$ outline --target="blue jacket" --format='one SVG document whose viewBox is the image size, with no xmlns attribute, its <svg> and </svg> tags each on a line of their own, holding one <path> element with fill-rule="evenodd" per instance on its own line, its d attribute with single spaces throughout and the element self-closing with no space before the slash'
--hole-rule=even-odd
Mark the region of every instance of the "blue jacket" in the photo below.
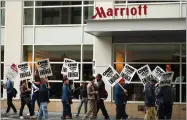
<svg viewBox="0 0 187 120">
<path fill-rule="evenodd" d="M 150 83 L 147 83 L 145 86 L 145 105 L 148 107 L 154 107 L 155 105 L 155 98 L 156 100 L 155 96 L 156 98 L 155 91 L 155 86 Z"/>
<path fill-rule="evenodd" d="M 71 92 L 69 86 L 64 84 L 62 87 L 62 101 L 69 101 L 70 95 L 71 97 Z"/>
<path fill-rule="evenodd" d="M 13 90 L 13 86 L 14 86 L 13 82 L 11 80 L 7 80 L 6 85 L 5 83 L 5 87 L 7 90 L 7 94 L 12 94 Z"/>
<path fill-rule="evenodd" d="M 123 89 L 121 88 L 119 84 L 116 84 L 114 87 L 114 92 L 115 90 L 114 96 L 115 104 L 123 104 L 125 101 L 125 93 Z"/>
</svg>

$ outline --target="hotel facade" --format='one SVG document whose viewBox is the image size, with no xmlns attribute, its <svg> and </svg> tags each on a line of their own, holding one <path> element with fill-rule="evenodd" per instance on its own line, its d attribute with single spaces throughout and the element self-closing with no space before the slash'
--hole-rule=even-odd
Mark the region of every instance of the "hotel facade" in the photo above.
<svg viewBox="0 0 187 120">
<path fill-rule="evenodd" d="M 29 63 L 34 76 L 36 61 L 42 59 L 49 58 L 53 74 L 49 79 L 51 85 L 49 111 L 62 111 L 61 99 L 61 93 L 62 81 L 61 70 L 64 58 L 68 58 L 76 60 L 79 64 L 80 79 L 74 82 L 75 88 L 79 87 L 81 81 L 87 81 L 92 74 L 92 60 L 95 59 L 96 69 L 96 73 L 102 73 L 110 64 L 120 73 L 126 63 L 131 65 L 137 69 L 144 65 L 148 64 L 152 71 L 157 65 L 166 70 L 166 66 L 170 66 L 172 71 L 174 71 L 174 77 L 172 84 L 175 88 L 175 94 L 172 118 L 177 119 L 186 119 L 186 42 L 186 26 L 185 22 L 186 16 L 186 0 L 174 1 L 148 1 L 108 1 L 101 1 L 97 0 L 95 1 L 2 1 L 1 4 L 1 75 L 1 83 L 5 82 L 4 80 L 7 68 L 13 63 L 18 64 L 24 62 Z M 130 84 L 129 95 L 127 107 L 127 112 L 130 116 L 138 118 L 144 118 L 144 113 L 141 108 L 144 105 L 143 84 L 136 73 Z M 109 94 L 105 104 L 110 115 L 115 115 L 115 107 L 113 95 L 114 92 L 112 86 L 106 85 L 106 89 Z M 1 87 L 1 108 L 6 108 L 6 91 Z M 72 113 L 76 113 L 79 99 L 79 93 L 75 94 L 75 99 L 73 100 Z M 14 100 L 17 109 L 20 109 L 20 103 L 19 94 Z M 19 76 L 14 81 L 15 88 L 19 91 Z"/>
</svg>

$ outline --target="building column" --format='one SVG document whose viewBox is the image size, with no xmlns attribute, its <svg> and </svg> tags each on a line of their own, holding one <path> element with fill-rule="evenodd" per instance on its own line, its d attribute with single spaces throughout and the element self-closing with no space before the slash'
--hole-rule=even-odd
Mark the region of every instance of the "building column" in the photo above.
<svg viewBox="0 0 187 120">
<path fill-rule="evenodd" d="M 23 7 L 22 6 L 22 1 L 6 1 L 5 22 L 5 39 L 4 44 L 5 42 L 4 51 L 4 72 L 4 77 L 5 79 L 7 68 L 13 63 L 18 64 L 22 62 L 22 17 L 23 19 L 22 11 Z M 19 75 L 14 79 L 14 87 L 18 92 L 16 98 L 19 98 L 19 92 L 20 94 L 19 86 L 20 82 Z M 4 92 L 5 97 L 6 99 L 6 92 Z"/>
<path fill-rule="evenodd" d="M 95 59 L 96 63 L 96 71 L 95 69 L 96 74 L 100 73 L 101 74 L 106 70 L 108 66 L 112 64 L 112 37 L 95 37 L 94 49 L 93 58 Z M 106 101 L 111 101 L 112 99 L 112 95 L 111 97 L 112 92 L 111 89 L 112 91 L 111 87 L 112 88 L 108 83 L 104 81 L 105 83 L 105 87 L 108 93 L 108 97 Z"/>
</svg>

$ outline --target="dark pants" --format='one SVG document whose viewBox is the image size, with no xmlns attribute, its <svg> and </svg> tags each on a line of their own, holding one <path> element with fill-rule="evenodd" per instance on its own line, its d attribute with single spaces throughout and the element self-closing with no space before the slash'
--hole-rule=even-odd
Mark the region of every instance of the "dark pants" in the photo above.
<svg viewBox="0 0 187 120">
<path fill-rule="evenodd" d="M 21 99 L 21 106 L 19 116 L 23 116 L 23 111 L 24 107 L 26 104 L 25 100 L 22 96 Z M 32 110 L 31 103 L 30 102 L 28 103 L 27 104 L 30 114 L 30 116 L 33 116 L 34 114 Z"/>
<path fill-rule="evenodd" d="M 109 116 L 107 112 L 104 104 L 104 100 L 103 99 L 99 99 L 97 102 L 97 114 L 100 108 L 101 109 L 102 113 L 106 120 L 107 119 L 109 118 Z"/>
<path fill-rule="evenodd" d="M 7 108 L 6 113 L 9 113 L 11 106 L 13 110 L 15 112 L 17 112 L 17 111 L 13 103 L 12 102 L 13 95 L 9 94 L 7 94 L 7 103 L 8 107 Z"/>
<path fill-rule="evenodd" d="M 117 120 L 120 119 L 127 119 L 128 117 L 128 115 L 127 115 L 125 110 L 126 106 L 126 104 L 116 104 L 116 118 Z"/>
<path fill-rule="evenodd" d="M 161 104 L 163 105 L 159 105 L 158 108 L 158 119 L 171 119 L 172 113 L 172 104 Z"/>
<path fill-rule="evenodd" d="M 62 119 L 65 119 L 66 116 L 72 117 L 71 108 L 70 104 L 66 103 L 68 102 L 62 101 L 63 107 Z"/>
<path fill-rule="evenodd" d="M 31 105 L 32 109 L 32 111 L 35 115 L 34 110 L 35 112 L 35 103 L 37 100 L 38 108 L 40 108 L 39 98 L 38 98 L 37 94 L 34 93 L 32 96 L 32 101 Z"/>
</svg>

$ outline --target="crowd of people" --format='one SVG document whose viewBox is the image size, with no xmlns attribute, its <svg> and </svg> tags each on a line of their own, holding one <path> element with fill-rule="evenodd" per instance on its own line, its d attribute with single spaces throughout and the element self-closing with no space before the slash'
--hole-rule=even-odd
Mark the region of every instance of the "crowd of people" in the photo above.
<svg viewBox="0 0 187 120">
<path fill-rule="evenodd" d="M 72 102 L 73 96 L 73 92 L 80 91 L 80 102 L 78 108 L 77 113 L 75 117 L 79 118 L 80 111 L 83 104 L 84 104 L 84 112 L 85 114 L 82 119 L 85 120 L 89 118 L 93 119 L 97 119 L 97 115 L 100 109 L 105 119 L 110 119 L 110 118 L 104 103 L 108 96 L 108 93 L 105 88 L 105 84 L 103 80 L 101 74 L 97 74 L 96 77 L 92 77 L 89 79 L 89 83 L 83 81 L 80 87 L 76 89 L 72 90 L 70 86 L 69 80 L 67 76 L 63 76 L 62 97 L 61 95 L 62 107 L 62 114 L 61 119 L 72 119 L 71 106 L 74 103 Z M 36 72 L 35 75 L 36 76 L 35 81 L 25 80 L 21 80 L 20 85 L 20 89 L 21 107 L 19 113 L 20 119 L 24 119 L 23 114 L 24 105 L 28 105 L 30 118 L 36 118 L 39 120 L 48 119 L 48 104 L 50 103 L 49 96 L 50 85 L 47 78 L 39 78 L 38 72 Z M 151 79 L 144 87 L 143 91 L 145 96 L 145 120 L 154 119 L 152 120 L 161 119 L 171 119 L 173 102 L 172 99 L 173 98 L 172 91 L 172 87 L 169 86 L 159 87 L 159 85 L 155 79 Z M 123 77 L 119 82 L 119 84 L 114 85 L 114 99 L 116 107 L 116 119 L 129 119 L 130 117 L 126 112 L 126 106 L 128 98 L 128 90 L 129 84 L 125 84 L 125 80 Z M 12 80 L 7 80 L 4 86 L 7 90 L 7 106 L 8 104 L 7 110 L 5 114 L 8 114 L 11 107 L 16 115 L 17 111 L 12 102 L 14 95 L 14 86 Z M 35 104 L 36 100 L 39 109 L 36 115 L 34 111 L 35 109 Z M 33 89 L 33 93 L 31 97 L 31 95 Z M 89 107 L 87 110 L 87 105 Z"/>
</svg>

